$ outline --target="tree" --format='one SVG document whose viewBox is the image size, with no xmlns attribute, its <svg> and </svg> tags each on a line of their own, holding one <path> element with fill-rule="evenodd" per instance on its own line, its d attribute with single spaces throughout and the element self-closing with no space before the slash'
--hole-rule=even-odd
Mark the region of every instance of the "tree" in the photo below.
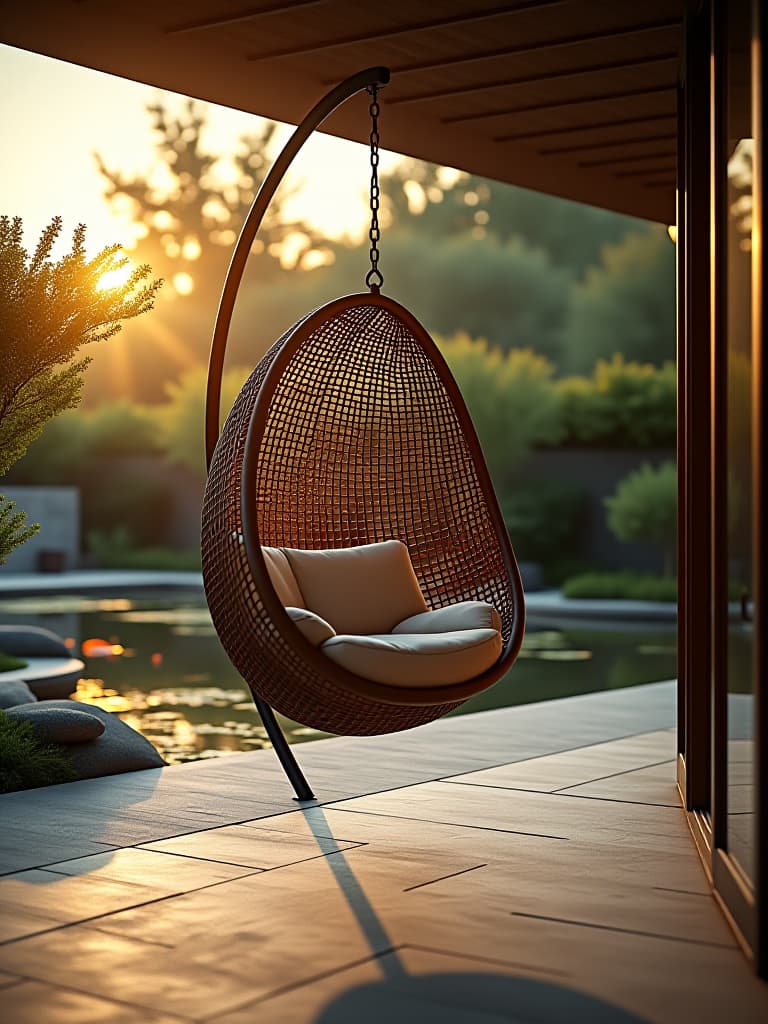
<svg viewBox="0 0 768 1024">
<path fill-rule="evenodd" d="M 389 229 L 443 238 L 466 233 L 479 240 L 490 238 L 505 243 L 516 237 L 533 249 L 544 250 L 553 266 L 567 270 L 578 280 L 590 265 L 598 263 L 605 245 L 618 243 L 629 233 L 642 233 L 648 229 L 646 221 L 504 183 L 492 181 L 413 160 L 405 160 L 381 178 L 383 202 L 391 224 Z"/>
<path fill-rule="evenodd" d="M 664 555 L 664 576 L 671 576 L 673 571 L 677 524 L 677 474 L 674 462 L 668 461 L 655 468 L 646 463 L 621 481 L 613 495 L 605 499 L 608 525 L 617 538 L 623 541 L 651 541 L 660 545 Z"/>
<path fill-rule="evenodd" d="M 51 260 L 51 251 L 62 229 L 61 218 L 55 217 L 43 233 L 31 257 L 24 248 L 22 219 L 0 217 L 0 435 L 0 475 L 4 474 L 38 436 L 49 419 L 78 404 L 90 357 L 76 358 L 81 346 L 109 339 L 121 329 L 123 320 L 134 318 L 151 309 L 162 280 L 144 284 L 152 271 L 147 264 L 127 272 L 127 262 L 120 254 L 120 246 L 109 246 L 90 260 L 85 253 L 85 226 L 79 225 L 74 231 L 71 251 L 56 263 Z M 0 565 L 12 549 L 29 536 L 22 513 L 13 513 L 6 502 L 0 514 L 3 523 Z"/>
<path fill-rule="evenodd" d="M 162 101 L 146 107 L 155 135 L 155 160 L 143 173 L 129 176 L 109 167 L 104 155 L 94 154 L 105 183 L 105 195 L 115 212 L 130 220 L 136 258 L 150 263 L 171 283 L 148 328 L 135 331 L 129 356 L 135 371 L 135 398 L 160 400 L 165 382 L 185 369 L 205 361 L 218 302 L 235 241 L 252 202 L 268 170 L 278 125 L 261 119 L 251 134 L 241 136 L 233 153 L 225 158 L 208 150 L 204 143 L 207 115 L 205 106 L 190 100 L 175 114 Z M 328 258 L 328 246 L 306 223 L 286 218 L 285 205 L 294 190 L 283 186 L 273 199 L 252 250 L 245 281 L 264 289 L 287 275 L 282 263 L 301 266 L 311 253 L 316 260 Z M 105 363 L 90 380 L 89 394 L 108 394 L 116 388 Z M 126 388 L 126 381 L 118 381 L 118 387 Z"/>
<path fill-rule="evenodd" d="M 186 372 L 179 381 L 166 383 L 167 402 L 159 407 L 156 412 L 160 434 L 160 443 L 169 460 L 190 468 L 204 480 L 206 475 L 204 435 L 207 371 L 201 367 Z M 250 371 L 245 367 L 231 369 L 224 373 L 222 384 L 222 418 L 226 416 Z"/>
<path fill-rule="evenodd" d="M 620 244 L 605 246 L 600 266 L 589 268 L 583 281 L 575 286 L 567 319 L 564 327 L 563 368 L 578 373 L 589 372 L 598 358 L 609 358 L 617 351 L 630 360 L 658 365 L 675 358 L 676 302 L 675 250 L 663 228 L 656 227 L 646 232 L 629 234 Z"/>
</svg>

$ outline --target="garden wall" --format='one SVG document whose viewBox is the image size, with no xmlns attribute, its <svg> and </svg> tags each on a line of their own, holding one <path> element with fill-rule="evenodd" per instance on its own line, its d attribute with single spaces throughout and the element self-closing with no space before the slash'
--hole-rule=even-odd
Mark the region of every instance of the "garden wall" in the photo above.
<svg viewBox="0 0 768 1024">
<path fill-rule="evenodd" d="M 5 565 L 0 568 L 0 572 L 19 573 L 42 571 L 63 571 L 78 568 L 80 560 L 80 496 L 77 487 L 61 486 L 3 486 L 2 491 L 6 498 L 17 503 L 14 512 L 24 510 L 27 514 L 27 524 L 40 523 L 40 530 L 25 543 L 10 554 Z"/>
<path fill-rule="evenodd" d="M 539 450 L 533 453 L 515 477 L 526 483 L 553 482 L 582 487 L 587 495 L 587 512 L 580 533 L 580 551 L 563 552 L 563 558 L 581 558 L 597 567 L 612 569 L 630 568 L 661 573 L 663 566 L 662 552 L 654 544 L 620 542 L 610 531 L 606 522 L 604 499 L 614 493 L 619 482 L 630 473 L 647 463 L 655 467 L 664 462 L 676 460 L 673 449 L 621 449 L 568 447 Z M 525 560 L 525 551 L 518 550 L 518 559 Z"/>
</svg>

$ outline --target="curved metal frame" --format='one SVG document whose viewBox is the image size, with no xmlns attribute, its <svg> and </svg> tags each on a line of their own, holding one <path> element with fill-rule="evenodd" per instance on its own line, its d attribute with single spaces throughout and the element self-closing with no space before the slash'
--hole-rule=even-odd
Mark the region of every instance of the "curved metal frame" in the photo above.
<svg viewBox="0 0 768 1024">
<path fill-rule="evenodd" d="M 270 203 L 292 161 L 310 136 L 336 108 L 354 95 L 372 86 L 385 86 L 390 80 L 389 68 L 371 67 L 351 76 L 331 90 L 314 106 L 297 127 L 277 158 L 261 186 L 242 227 L 227 274 L 218 310 L 212 343 L 207 384 L 205 429 L 206 461 L 209 468 L 218 437 L 223 368 L 230 325 L 235 302 L 251 247 Z M 254 701 L 274 748 L 299 800 L 310 800 L 315 798 L 293 755 L 271 707 L 254 695 Z"/>
</svg>

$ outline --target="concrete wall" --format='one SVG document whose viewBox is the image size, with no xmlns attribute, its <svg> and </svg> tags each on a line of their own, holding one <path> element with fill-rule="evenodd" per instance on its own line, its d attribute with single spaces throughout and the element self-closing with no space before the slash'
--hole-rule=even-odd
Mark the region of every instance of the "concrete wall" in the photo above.
<svg viewBox="0 0 768 1024">
<path fill-rule="evenodd" d="M 77 488 L 60 486 L 45 487 L 31 486 L 0 486 L 0 491 L 6 498 L 16 502 L 16 511 L 26 511 L 28 524 L 39 523 L 41 527 L 37 534 L 10 555 L 5 566 L 0 567 L 0 573 L 36 572 L 42 566 L 46 558 L 46 553 L 61 552 L 63 559 L 61 567 L 66 570 L 78 567 L 80 560 L 80 496 Z"/>
<path fill-rule="evenodd" d="M 588 493 L 588 513 L 582 540 L 582 551 L 563 554 L 565 558 L 572 555 L 608 569 L 621 569 L 625 568 L 661 572 L 663 568 L 663 558 L 657 545 L 621 542 L 611 532 L 607 525 L 604 498 L 613 494 L 618 484 L 622 479 L 645 463 L 655 467 L 664 462 L 675 460 L 675 451 L 668 449 L 627 449 L 560 448 L 535 452 L 520 472 L 520 478 L 528 482 L 553 481 L 579 486 Z"/>
</svg>

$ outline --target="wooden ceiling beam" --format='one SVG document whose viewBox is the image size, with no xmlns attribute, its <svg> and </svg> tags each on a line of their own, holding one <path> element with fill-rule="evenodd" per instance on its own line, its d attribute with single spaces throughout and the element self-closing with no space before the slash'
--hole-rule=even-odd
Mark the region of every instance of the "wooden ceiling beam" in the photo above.
<svg viewBox="0 0 768 1024">
<path fill-rule="evenodd" d="M 588 96 L 542 102 L 529 105 L 461 114 L 440 118 L 444 124 L 453 124 L 471 121 L 472 122 L 497 117 L 508 116 L 587 104 L 639 97 L 675 90 L 676 81 L 670 82 L 651 87 L 646 87 L 610 92 L 605 92 Z"/>
<path fill-rule="evenodd" d="M 264 16 L 278 14 L 284 14 L 298 8 L 304 8 L 310 6 L 318 6 L 326 0 L 293 0 L 293 2 L 278 2 L 265 7 L 250 7 L 235 11 L 227 15 L 216 15 L 180 23 L 163 28 L 163 33 L 167 35 L 176 35 L 213 29 L 247 21 L 252 21 Z"/>
<path fill-rule="evenodd" d="M 536 8 L 547 7 L 562 4 L 566 0 L 529 0 L 517 5 L 506 4 L 469 13 L 438 17 L 404 25 L 398 25 L 389 29 L 381 28 L 343 37 L 332 37 L 322 41 L 296 45 L 259 53 L 247 54 L 247 61 L 259 61 L 290 57 L 361 43 L 386 39 L 421 31 L 432 30 L 450 26 L 473 23 Z"/>
<path fill-rule="evenodd" d="M 676 147 L 672 146 L 667 148 L 648 153 L 627 156 L 607 158 L 603 157 L 591 160 L 579 161 L 578 166 L 587 168 L 604 167 L 630 163 L 634 164 L 639 161 L 656 159 L 669 156 L 670 157 L 675 157 Z"/>
<path fill-rule="evenodd" d="M 583 144 L 561 147 L 555 147 L 538 150 L 539 155 L 545 156 L 588 151 L 631 145 L 640 145 L 655 142 L 677 139 L 677 133 L 664 133 L 652 136 L 628 137 L 588 144 Z"/>
<path fill-rule="evenodd" d="M 552 81 L 564 78 L 574 78 L 597 73 L 653 64 L 678 61 L 678 51 L 668 51 L 641 57 L 593 64 L 570 69 L 547 72 L 533 75 L 524 75 L 513 78 L 501 79 L 457 87 L 403 96 L 388 97 L 387 102 L 390 106 L 444 99 L 448 97 L 467 95 L 482 91 L 546 81 Z"/>
<path fill-rule="evenodd" d="M 492 140 L 497 143 L 505 143 L 545 137 L 612 128 L 667 120 L 676 121 L 676 113 L 667 113 L 625 118 L 579 125 L 572 125 L 554 128 L 496 136 Z"/>
<path fill-rule="evenodd" d="M 674 160 L 673 162 L 649 168 L 645 168 L 620 171 L 614 171 L 613 176 L 617 178 L 639 178 L 660 173 L 667 173 L 675 169 Z"/>
<path fill-rule="evenodd" d="M 455 66 L 467 63 L 503 57 L 530 55 L 539 51 L 609 40 L 655 31 L 674 28 L 681 28 L 680 18 L 665 18 L 651 22 L 575 35 L 558 39 L 549 37 L 516 46 L 506 46 L 496 49 L 456 55 L 435 60 L 416 63 L 408 65 L 392 65 L 391 70 L 393 75 L 399 75 L 434 70 L 447 66 Z"/>
</svg>

